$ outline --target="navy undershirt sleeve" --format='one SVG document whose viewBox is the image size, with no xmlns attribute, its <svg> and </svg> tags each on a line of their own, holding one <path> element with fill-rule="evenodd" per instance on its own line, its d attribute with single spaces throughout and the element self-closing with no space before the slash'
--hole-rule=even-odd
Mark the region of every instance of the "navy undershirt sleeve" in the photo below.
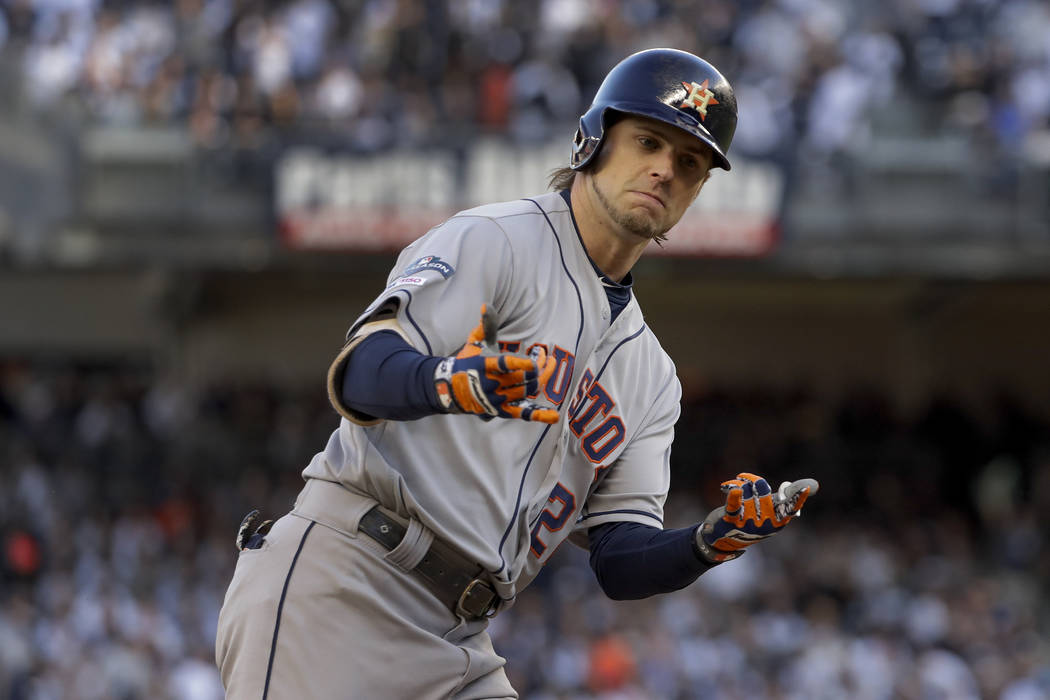
<svg viewBox="0 0 1050 700">
<path fill-rule="evenodd" d="M 433 379 L 436 367 L 442 358 L 421 354 L 394 331 L 385 330 L 376 332 L 364 338 L 348 357 L 341 389 L 342 401 L 355 411 L 380 419 L 411 420 L 441 412 Z"/>
<path fill-rule="evenodd" d="M 713 566 L 702 559 L 695 546 L 696 525 L 680 529 L 664 530 L 634 522 L 614 522 L 593 527 L 589 531 L 590 564 L 603 591 L 613 600 L 628 600 L 645 598 L 657 594 L 678 590 L 692 583 L 704 572 Z"/>
</svg>

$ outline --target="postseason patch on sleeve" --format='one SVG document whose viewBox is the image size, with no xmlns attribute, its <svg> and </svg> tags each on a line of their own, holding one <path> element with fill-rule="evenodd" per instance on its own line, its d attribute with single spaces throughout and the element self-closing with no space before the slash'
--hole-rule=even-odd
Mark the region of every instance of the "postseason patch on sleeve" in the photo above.
<svg viewBox="0 0 1050 700">
<path fill-rule="evenodd" d="M 424 271 L 431 270 L 438 272 L 446 279 L 453 275 L 455 271 L 452 265 L 444 261 L 439 256 L 424 256 L 411 263 L 402 273 L 402 277 L 410 277 Z"/>
<path fill-rule="evenodd" d="M 417 276 L 403 276 L 396 279 L 388 285 L 388 288 L 410 285 L 413 286 L 421 286 L 427 282 L 425 278 Z"/>
</svg>

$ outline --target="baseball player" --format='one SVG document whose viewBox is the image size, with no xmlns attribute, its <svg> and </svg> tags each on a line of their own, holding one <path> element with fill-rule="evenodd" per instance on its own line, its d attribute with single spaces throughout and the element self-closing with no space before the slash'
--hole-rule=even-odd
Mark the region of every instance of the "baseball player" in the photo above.
<svg viewBox="0 0 1050 700">
<path fill-rule="evenodd" d="M 759 476 L 744 472 L 722 484 L 727 501 L 697 526 L 665 531 L 663 507 L 669 484 L 669 457 L 681 393 L 674 365 L 646 324 L 632 289 L 631 269 L 651 239 L 662 240 L 697 195 L 714 167 L 730 170 L 727 153 L 737 122 L 732 87 L 712 65 L 690 53 L 656 48 L 629 56 L 610 71 L 575 133 L 569 167 L 555 172 L 550 193 L 460 212 L 404 249 L 377 298 L 352 325 L 328 376 L 330 400 L 343 419 L 325 447 L 304 469 L 305 485 L 292 511 L 271 524 L 249 513 L 238 536 L 239 558 L 218 623 L 217 660 L 229 698 L 516 698 L 486 630 L 489 619 L 508 606 L 567 537 L 590 551 L 590 562 L 604 592 L 614 599 L 633 599 L 673 591 L 787 525 L 818 486 L 811 478 L 784 484 L 776 492 Z"/>
</svg>

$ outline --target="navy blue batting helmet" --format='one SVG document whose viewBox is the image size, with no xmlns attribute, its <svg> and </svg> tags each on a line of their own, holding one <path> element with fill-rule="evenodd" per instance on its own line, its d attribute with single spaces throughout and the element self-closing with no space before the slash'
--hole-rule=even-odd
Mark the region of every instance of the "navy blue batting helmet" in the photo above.
<svg viewBox="0 0 1050 700">
<path fill-rule="evenodd" d="M 610 71 L 600 86 L 590 107 L 581 117 L 574 140 L 570 163 L 572 169 L 577 170 L 585 166 L 599 150 L 608 126 L 610 111 L 633 114 L 653 118 L 677 127 L 696 137 L 714 151 L 713 165 L 729 170 L 731 166 L 726 155 L 735 132 L 737 117 L 736 101 L 731 85 L 710 63 L 688 52 L 666 48 L 656 48 L 639 52 L 626 57 Z"/>
</svg>

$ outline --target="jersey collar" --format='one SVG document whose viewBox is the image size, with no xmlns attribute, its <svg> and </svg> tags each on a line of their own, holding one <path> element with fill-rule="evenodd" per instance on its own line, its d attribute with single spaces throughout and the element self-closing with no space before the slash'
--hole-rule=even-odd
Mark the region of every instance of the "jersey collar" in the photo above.
<svg viewBox="0 0 1050 700">
<path fill-rule="evenodd" d="M 633 285 L 633 273 L 629 271 L 621 283 L 612 280 L 601 271 L 589 254 L 580 234 L 577 222 L 573 211 L 569 189 L 563 189 L 558 192 L 568 206 L 570 215 L 577 238 L 589 261 L 593 269 L 598 276 L 603 286 L 608 288 L 625 292 L 629 292 Z"/>
</svg>

